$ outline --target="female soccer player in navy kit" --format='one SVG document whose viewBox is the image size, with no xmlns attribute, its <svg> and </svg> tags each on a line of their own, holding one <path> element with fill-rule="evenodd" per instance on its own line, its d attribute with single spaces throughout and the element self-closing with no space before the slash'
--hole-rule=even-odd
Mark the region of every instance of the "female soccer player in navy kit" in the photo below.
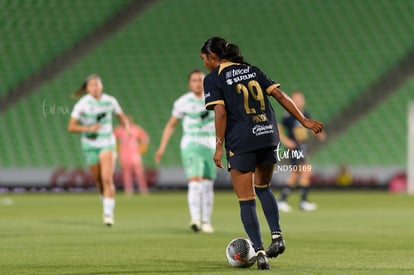
<svg viewBox="0 0 414 275">
<path fill-rule="evenodd" d="M 205 100 L 206 108 L 215 112 L 216 148 L 214 159 L 216 166 L 223 168 L 222 159 L 223 147 L 225 143 L 228 165 L 234 189 L 237 195 L 240 206 L 241 220 L 257 254 L 257 263 L 258 269 L 270 269 L 267 257 L 275 257 L 284 252 L 285 246 L 279 223 L 279 213 L 276 200 L 270 188 L 270 182 L 273 174 L 276 157 L 275 149 L 279 142 L 279 137 L 275 115 L 268 98 L 265 94 L 273 97 L 305 127 L 316 133 L 320 132 L 324 127 L 322 123 L 308 119 L 301 113 L 289 97 L 279 89 L 280 85 L 268 78 L 259 68 L 250 65 L 242 58 L 237 45 L 228 43 L 224 38 L 214 37 L 207 40 L 201 49 L 201 57 L 207 69 L 211 71 L 204 81 Z M 271 243 L 265 252 L 262 240 L 259 223 L 256 212 L 256 194 L 260 201 L 271 232 Z"/>
</svg>

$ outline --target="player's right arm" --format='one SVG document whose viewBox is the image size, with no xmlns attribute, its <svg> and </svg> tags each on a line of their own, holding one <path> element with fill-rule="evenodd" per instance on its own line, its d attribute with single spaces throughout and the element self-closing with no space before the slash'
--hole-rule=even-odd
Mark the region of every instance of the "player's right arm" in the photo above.
<svg viewBox="0 0 414 275">
<path fill-rule="evenodd" d="M 72 117 L 71 117 L 67 128 L 69 132 L 79 133 L 88 132 L 97 132 L 99 129 L 100 128 L 100 124 L 89 125 L 89 126 L 79 124 L 77 119 Z"/>
<path fill-rule="evenodd" d="M 81 116 L 83 103 L 80 99 L 75 105 L 71 113 L 71 115 L 67 129 L 70 132 L 78 133 L 91 132 L 97 132 L 100 127 L 100 124 L 88 125 L 80 125 L 78 122 Z"/>
<path fill-rule="evenodd" d="M 205 106 L 207 110 L 214 110 L 215 116 L 216 147 L 215 153 L 213 157 L 216 166 L 220 168 L 224 167 L 222 163 L 223 147 L 225 140 L 225 135 L 227 124 L 227 112 L 224 97 L 222 92 L 219 86 L 219 81 L 212 72 L 211 74 L 206 77 L 203 84 L 204 88 L 205 100 Z"/>
<path fill-rule="evenodd" d="M 161 141 L 154 158 L 156 163 L 160 162 L 163 155 L 170 139 L 172 135 L 179 120 L 176 116 L 171 116 L 169 120 L 165 126 L 163 132 Z"/>
<path fill-rule="evenodd" d="M 216 142 L 216 149 L 213 158 L 214 161 L 216 166 L 220 168 L 224 168 L 223 163 L 222 165 L 223 148 L 227 123 L 227 113 L 224 105 L 222 104 L 216 104 L 215 106 L 214 104 L 215 120 Z"/>
</svg>

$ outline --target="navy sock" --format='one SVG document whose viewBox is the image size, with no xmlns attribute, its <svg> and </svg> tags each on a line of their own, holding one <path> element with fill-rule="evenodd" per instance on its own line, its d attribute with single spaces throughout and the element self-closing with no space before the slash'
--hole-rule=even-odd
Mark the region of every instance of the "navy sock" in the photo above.
<svg viewBox="0 0 414 275">
<path fill-rule="evenodd" d="M 262 188 L 255 187 L 255 191 L 261 203 L 263 211 L 267 220 L 269 227 L 270 231 L 273 232 L 277 231 L 281 231 L 280 226 L 279 216 L 279 212 L 276 200 L 274 195 L 271 190 L 269 186 Z"/>
<path fill-rule="evenodd" d="M 309 188 L 308 186 L 300 186 L 301 200 L 302 201 L 307 201 L 308 196 Z"/>
<path fill-rule="evenodd" d="M 245 201 L 239 201 L 241 218 L 243 224 L 246 232 L 253 244 L 255 251 L 263 250 L 263 243 L 261 237 L 260 227 L 256 212 L 256 204 L 255 200 L 249 200 Z"/>
<path fill-rule="evenodd" d="M 286 185 L 282 187 L 282 188 L 281 194 L 280 201 L 286 201 L 288 196 L 289 196 L 292 191 L 292 187 L 288 186 L 290 185 Z"/>
</svg>

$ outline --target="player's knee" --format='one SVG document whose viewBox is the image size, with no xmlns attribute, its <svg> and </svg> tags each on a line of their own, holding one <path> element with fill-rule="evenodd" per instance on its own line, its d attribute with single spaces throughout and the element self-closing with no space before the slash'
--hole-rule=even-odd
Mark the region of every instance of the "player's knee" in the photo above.
<svg viewBox="0 0 414 275">
<path fill-rule="evenodd" d="M 111 185 L 113 183 L 113 179 L 112 175 L 103 175 L 101 176 L 101 180 L 103 184 L 103 185 L 108 186 L 106 185 Z"/>
</svg>

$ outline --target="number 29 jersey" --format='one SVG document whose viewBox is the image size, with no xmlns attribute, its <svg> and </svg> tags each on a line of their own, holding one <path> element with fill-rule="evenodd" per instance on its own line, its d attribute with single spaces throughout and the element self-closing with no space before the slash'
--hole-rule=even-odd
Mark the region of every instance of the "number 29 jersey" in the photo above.
<svg viewBox="0 0 414 275">
<path fill-rule="evenodd" d="M 220 104 L 224 105 L 227 113 L 227 123 L 225 137 L 225 144 L 228 155 L 239 154 L 269 147 L 276 147 L 279 142 L 279 136 L 275 114 L 268 97 L 273 88 L 277 88 L 281 86 L 270 79 L 257 67 L 228 62 L 221 64 L 207 75 L 204 80 L 205 104 L 207 110 L 213 110 L 215 105 Z"/>
</svg>

